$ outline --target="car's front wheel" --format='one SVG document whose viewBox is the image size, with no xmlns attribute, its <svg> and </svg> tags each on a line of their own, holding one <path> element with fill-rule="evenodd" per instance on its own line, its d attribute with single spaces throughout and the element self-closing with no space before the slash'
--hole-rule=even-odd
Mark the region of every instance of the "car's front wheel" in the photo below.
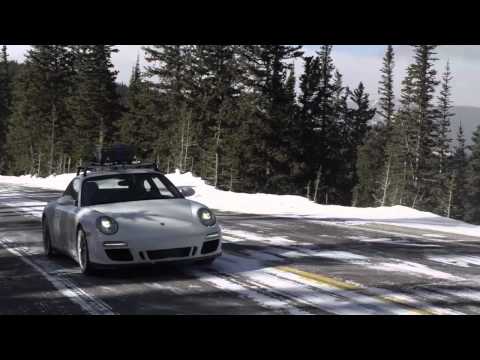
<svg viewBox="0 0 480 360">
<path fill-rule="evenodd" d="M 43 224 L 43 232 L 42 230 L 43 236 L 43 240 L 44 252 L 46 256 L 50 258 L 56 255 L 56 252 L 52 245 L 52 244 L 49 227 L 48 222 L 45 217 Z"/>
<path fill-rule="evenodd" d="M 77 260 L 80 267 L 81 272 L 86 275 L 95 275 L 95 270 L 93 266 L 90 261 L 87 238 L 84 231 L 80 228 L 77 233 Z"/>
</svg>

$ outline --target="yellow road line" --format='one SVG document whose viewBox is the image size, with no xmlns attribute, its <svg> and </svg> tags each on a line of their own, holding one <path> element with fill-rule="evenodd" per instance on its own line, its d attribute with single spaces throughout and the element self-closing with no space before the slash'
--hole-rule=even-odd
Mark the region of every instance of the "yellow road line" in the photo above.
<svg viewBox="0 0 480 360">
<path fill-rule="evenodd" d="M 319 283 L 328 285 L 344 290 L 366 290 L 363 287 L 353 284 L 342 281 L 329 277 L 322 275 L 304 271 L 294 268 L 286 266 L 275 267 L 279 270 L 287 272 L 292 273 L 304 278 L 315 281 Z M 423 315 L 436 315 L 435 313 L 429 310 L 416 308 L 411 304 L 387 295 L 368 295 L 388 302 L 397 304 L 413 309 L 412 312 L 416 314 Z"/>
</svg>

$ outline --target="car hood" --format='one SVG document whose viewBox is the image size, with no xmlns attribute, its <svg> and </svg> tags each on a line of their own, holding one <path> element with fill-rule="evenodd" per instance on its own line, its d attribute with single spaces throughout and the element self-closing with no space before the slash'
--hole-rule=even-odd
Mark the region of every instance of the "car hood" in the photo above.
<svg viewBox="0 0 480 360">
<path fill-rule="evenodd" d="M 179 222 L 181 223 L 185 222 L 192 223 L 193 217 L 190 201 L 185 199 L 163 199 L 157 200 L 138 201 L 119 203 L 106 204 L 90 206 L 89 209 L 110 216 L 120 223 L 141 223 L 145 225 L 149 223 L 159 223 L 166 222 L 170 224 Z"/>
</svg>

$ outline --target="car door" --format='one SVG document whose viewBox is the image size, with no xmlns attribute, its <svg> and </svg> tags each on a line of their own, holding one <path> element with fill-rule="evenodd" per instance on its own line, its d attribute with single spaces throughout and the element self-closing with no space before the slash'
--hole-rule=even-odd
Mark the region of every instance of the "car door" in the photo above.
<svg viewBox="0 0 480 360">
<path fill-rule="evenodd" d="M 64 252 L 72 253 L 72 235 L 75 231 L 75 219 L 78 212 L 78 193 L 80 185 L 80 179 L 74 179 L 67 188 L 63 196 L 69 195 L 75 200 L 75 204 L 71 205 L 67 205 L 57 204 L 55 208 L 54 223 L 56 237 L 55 247 Z"/>
</svg>

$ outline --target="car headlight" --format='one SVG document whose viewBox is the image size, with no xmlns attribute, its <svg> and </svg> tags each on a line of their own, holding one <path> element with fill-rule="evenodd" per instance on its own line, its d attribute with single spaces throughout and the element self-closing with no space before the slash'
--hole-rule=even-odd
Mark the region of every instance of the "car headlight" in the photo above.
<svg viewBox="0 0 480 360">
<path fill-rule="evenodd" d="M 215 225 L 216 221 L 215 215 L 208 209 L 206 208 L 202 208 L 198 210 L 198 213 L 197 213 L 201 223 L 206 226 L 211 226 Z"/>
<path fill-rule="evenodd" d="M 105 216 L 102 216 L 98 218 L 96 223 L 97 227 L 98 230 L 107 235 L 111 235 L 116 233 L 118 230 L 118 226 L 117 222 L 113 219 L 109 217 Z"/>
</svg>

